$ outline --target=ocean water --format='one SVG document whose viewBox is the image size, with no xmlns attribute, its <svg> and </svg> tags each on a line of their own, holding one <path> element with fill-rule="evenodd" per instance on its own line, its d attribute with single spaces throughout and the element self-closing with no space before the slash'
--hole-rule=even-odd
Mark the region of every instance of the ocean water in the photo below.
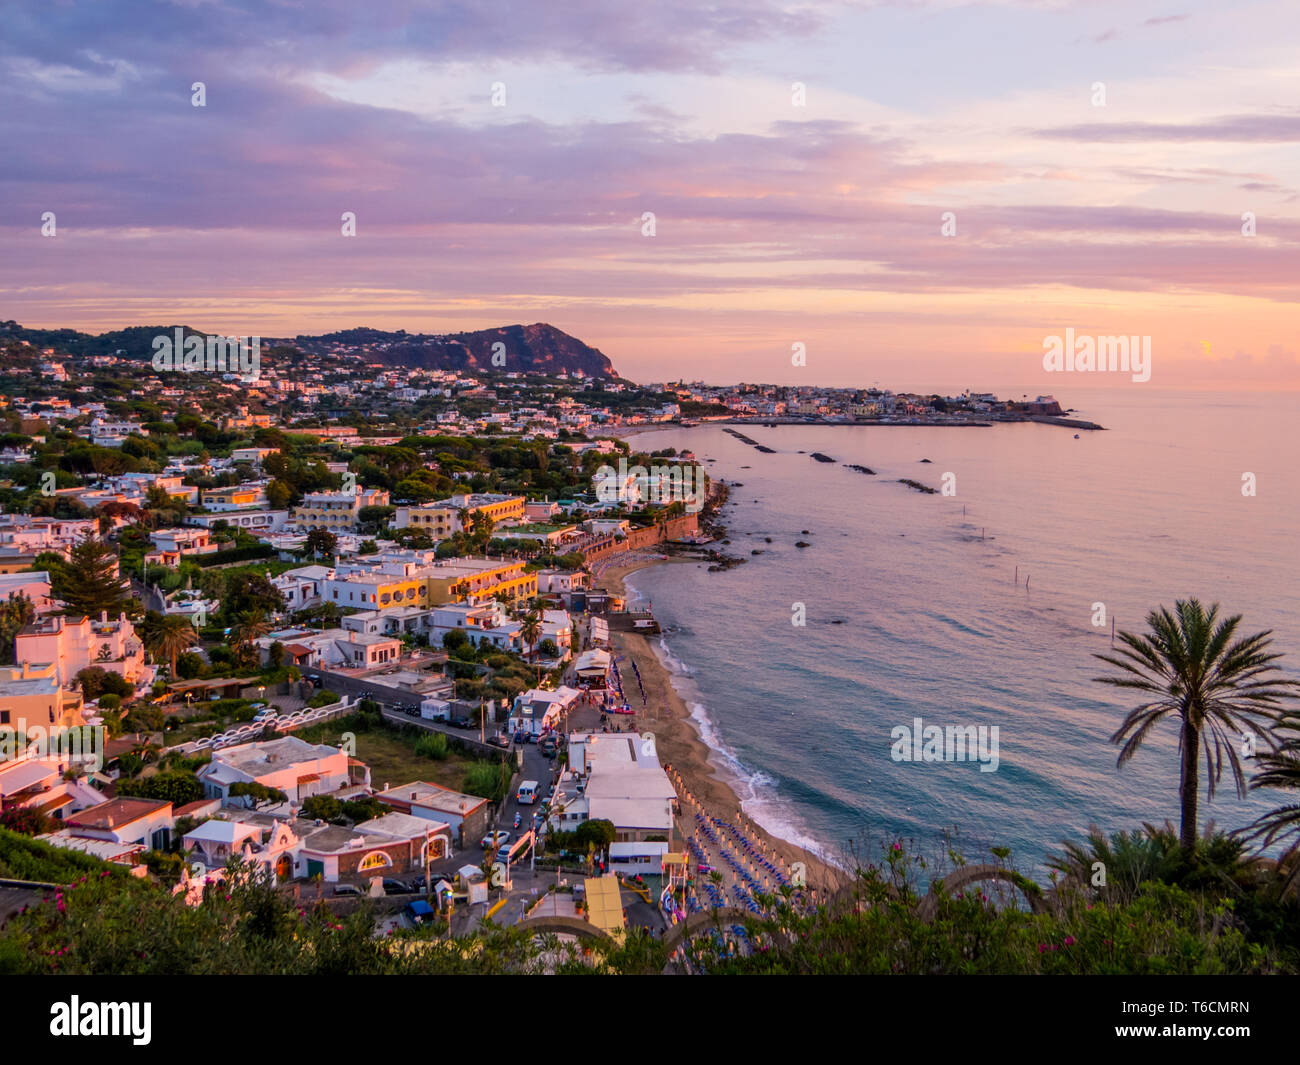
<svg viewBox="0 0 1300 1065">
<path fill-rule="evenodd" d="M 714 476 L 741 482 L 724 512 L 733 552 L 750 560 L 722 574 L 694 565 L 658 566 L 634 574 L 629 583 L 667 628 L 658 649 L 748 814 L 776 834 L 847 865 L 899 837 L 937 853 L 950 833 L 969 861 L 986 856 L 990 846 L 1009 846 L 1020 866 L 1040 871 L 1046 855 L 1095 824 L 1109 832 L 1178 817 L 1176 729 L 1172 721 L 1151 733 L 1138 757 L 1120 769 L 1109 737 L 1136 700 L 1091 679 L 1112 669 L 1092 656 L 1110 649 L 1110 625 L 1142 632 L 1148 610 L 1193 595 L 1243 616 L 1242 633 L 1271 629 L 1286 672 L 1300 679 L 1296 528 L 1300 517 L 1300 396 L 1161 392 L 1135 388 L 1057 395 L 1108 431 L 1089 433 L 1036 424 L 983 428 L 744 426 L 743 433 L 778 452 L 765 455 L 711 425 L 637 436 L 639 448 L 689 447 Z M 891 730 L 920 717 L 925 725 L 998 726 L 997 772 L 981 772 L 978 763 L 899 762 L 891 758 Z M 1276 791 L 1238 797 L 1226 776 L 1212 803 L 1202 794 L 1202 818 L 1236 829 L 1285 800 Z M 938 489 L 952 473 L 955 496 L 921 494 L 897 481 L 908 477 Z M 1256 495 L 1242 495 L 1244 474 L 1254 474 Z M 869 466 L 875 477 L 846 469 L 842 462 Z M 798 603 L 807 614 L 804 627 L 791 624 Z M 813 450 L 835 457 L 835 465 L 812 460 Z"/>
</svg>

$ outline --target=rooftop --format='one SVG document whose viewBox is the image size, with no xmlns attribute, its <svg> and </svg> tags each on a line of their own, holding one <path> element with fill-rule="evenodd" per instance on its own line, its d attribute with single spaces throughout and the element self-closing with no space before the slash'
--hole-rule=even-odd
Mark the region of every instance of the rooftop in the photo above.
<svg viewBox="0 0 1300 1065">
<path fill-rule="evenodd" d="M 107 830 L 118 828 L 172 806 L 169 800 L 130 797 L 113 799 L 82 811 L 68 818 L 66 823 L 71 827 Z"/>
</svg>

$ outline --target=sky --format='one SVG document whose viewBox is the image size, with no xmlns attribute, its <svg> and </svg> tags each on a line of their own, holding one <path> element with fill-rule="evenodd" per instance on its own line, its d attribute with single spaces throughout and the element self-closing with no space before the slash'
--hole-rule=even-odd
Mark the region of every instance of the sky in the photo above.
<svg viewBox="0 0 1300 1065">
<path fill-rule="evenodd" d="M 321 0 L 68 3 L 18 0 L 0 14 L 0 320 L 90 330 L 180 323 L 228 335 L 277 337 L 359 326 L 435 333 L 545 320 L 602 350 L 632 380 L 754 381 L 946 391 L 1014 385 L 1067 395 L 1070 387 L 1300 389 L 1300 195 L 1300 22 L 1293 2 L 1042 3 L 504 0 L 446 3 Z M 1046 372 L 1045 342 L 1064 333 L 1151 337 L 1150 382 L 1120 373 Z"/>
</svg>

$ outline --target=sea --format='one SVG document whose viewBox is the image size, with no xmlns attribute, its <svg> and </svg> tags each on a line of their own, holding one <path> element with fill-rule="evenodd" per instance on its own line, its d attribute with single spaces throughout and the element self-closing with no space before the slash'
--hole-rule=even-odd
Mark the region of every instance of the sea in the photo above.
<svg viewBox="0 0 1300 1065">
<path fill-rule="evenodd" d="M 1081 431 L 1036 423 L 977 427 L 739 426 L 745 435 L 775 451 L 767 455 L 711 424 L 633 436 L 637 449 L 689 448 L 712 476 L 735 484 L 723 513 L 732 552 L 747 561 L 721 573 L 693 564 L 656 565 L 630 576 L 633 600 L 650 605 L 665 631 L 656 646 L 723 776 L 738 793 L 747 814 L 773 833 L 850 869 L 899 840 L 934 856 L 954 850 L 973 863 L 1006 846 L 1019 867 L 1038 874 L 1063 840 L 1080 840 L 1092 825 L 1107 833 L 1178 820 L 1178 735 L 1172 718 L 1152 732 L 1135 758 L 1120 767 L 1111 735 L 1136 700 L 1094 679 L 1115 670 L 1094 656 L 1111 650 L 1113 629 L 1145 632 L 1148 611 L 1190 596 L 1242 616 L 1242 634 L 1270 630 L 1286 675 L 1300 680 L 1300 599 L 1297 595 L 1297 524 L 1300 520 L 1300 396 L 1280 394 L 1157 391 L 1140 386 L 1057 394 L 1057 399 L 1106 431 Z M 998 762 L 900 760 L 900 729 L 915 730 L 920 725 L 996 728 Z M 1202 779 L 1202 820 L 1235 830 L 1288 797 L 1259 790 L 1239 799 L 1227 774 L 1210 802 Z M 941 490 L 929 495 L 899 482 L 905 478 Z"/>
</svg>

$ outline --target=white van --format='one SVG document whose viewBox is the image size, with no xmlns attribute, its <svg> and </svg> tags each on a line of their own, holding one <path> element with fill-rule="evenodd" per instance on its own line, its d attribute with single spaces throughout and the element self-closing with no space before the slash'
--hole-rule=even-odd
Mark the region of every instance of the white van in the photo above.
<svg viewBox="0 0 1300 1065">
<path fill-rule="evenodd" d="M 522 782 L 519 786 L 516 797 L 518 803 L 522 805 L 530 805 L 536 803 L 538 792 L 538 782 L 533 780 L 527 780 Z"/>
</svg>

